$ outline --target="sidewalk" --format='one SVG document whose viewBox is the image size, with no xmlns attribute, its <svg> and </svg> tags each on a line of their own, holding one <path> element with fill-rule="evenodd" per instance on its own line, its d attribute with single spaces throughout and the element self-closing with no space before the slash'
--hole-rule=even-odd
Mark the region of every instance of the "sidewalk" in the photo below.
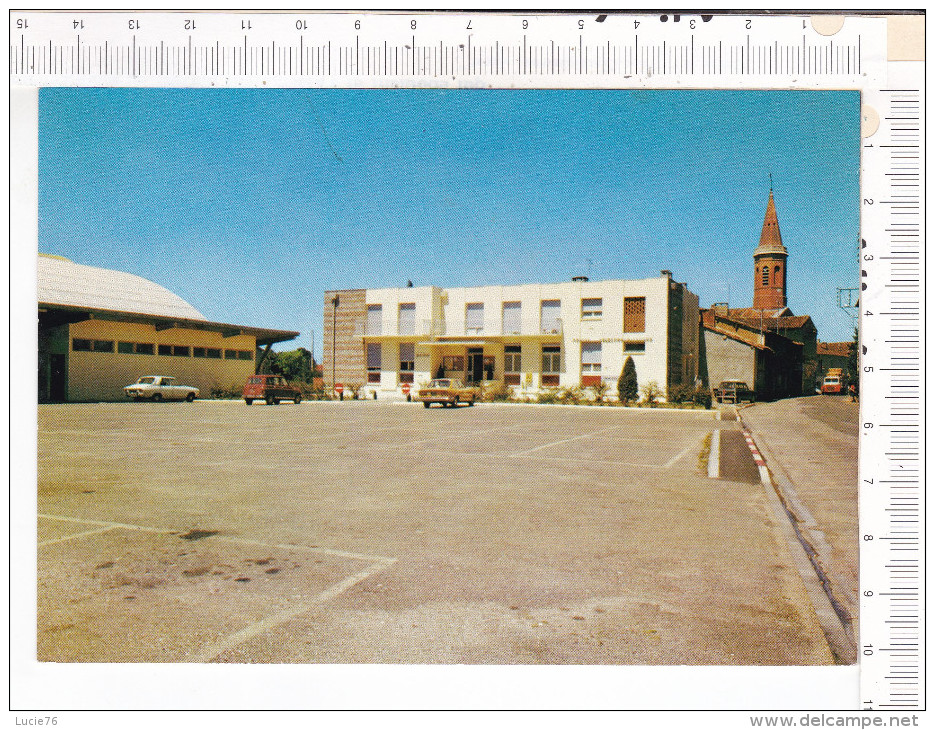
<svg viewBox="0 0 935 730">
<path fill-rule="evenodd" d="M 741 419 L 751 431 L 758 446 L 765 457 L 774 481 L 785 494 L 798 518 L 814 539 L 810 540 L 829 579 L 834 597 L 852 615 L 855 633 L 857 628 L 859 543 L 858 536 L 858 404 L 841 397 L 815 396 L 759 404 L 740 410 Z"/>
</svg>

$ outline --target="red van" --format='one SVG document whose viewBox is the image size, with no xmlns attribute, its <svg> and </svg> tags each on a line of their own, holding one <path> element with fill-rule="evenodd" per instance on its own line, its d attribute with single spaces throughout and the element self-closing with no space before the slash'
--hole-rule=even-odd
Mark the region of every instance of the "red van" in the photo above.
<svg viewBox="0 0 935 730">
<path fill-rule="evenodd" d="M 244 388 L 243 397 L 247 405 L 251 405 L 254 400 L 265 400 L 268 405 L 278 404 L 282 400 L 291 400 L 296 404 L 300 404 L 302 399 L 301 390 L 291 385 L 281 375 L 252 375 L 247 378 Z"/>
</svg>

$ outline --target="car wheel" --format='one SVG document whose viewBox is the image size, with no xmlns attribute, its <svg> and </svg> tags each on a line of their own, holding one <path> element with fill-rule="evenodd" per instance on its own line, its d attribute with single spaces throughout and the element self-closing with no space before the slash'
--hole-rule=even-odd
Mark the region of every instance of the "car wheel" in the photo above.
<svg viewBox="0 0 935 730">
<path fill-rule="evenodd" d="M 297 405 L 301 403 L 302 401 L 302 397 L 299 395 L 297 395 L 294 399 L 294 403 Z"/>
<path fill-rule="evenodd" d="M 195 399 L 195 394 L 193 393 L 189 393 L 186 397 L 186 401 L 190 403 L 194 401 Z"/>
<path fill-rule="evenodd" d="M 265 400 L 266 404 L 269 405 L 273 405 L 274 403 L 274 399 L 271 397 L 267 397 Z"/>
<path fill-rule="evenodd" d="M 429 408 L 431 404 L 429 403 L 431 402 L 423 402 L 423 406 L 426 408 Z"/>
<path fill-rule="evenodd" d="M 244 400 L 247 406 L 248 406 L 252 405 L 253 399 L 248 398 Z"/>
<path fill-rule="evenodd" d="M 468 406 L 471 407 L 473 406 L 475 401 L 473 399 L 468 401 Z"/>
<path fill-rule="evenodd" d="M 154 402 L 158 402 L 162 400 L 162 395 L 159 393 L 155 393 L 152 397 L 152 401 Z"/>
<path fill-rule="evenodd" d="M 280 401 L 281 400 L 277 398 L 273 400 L 273 404 L 275 405 L 279 405 Z"/>
</svg>

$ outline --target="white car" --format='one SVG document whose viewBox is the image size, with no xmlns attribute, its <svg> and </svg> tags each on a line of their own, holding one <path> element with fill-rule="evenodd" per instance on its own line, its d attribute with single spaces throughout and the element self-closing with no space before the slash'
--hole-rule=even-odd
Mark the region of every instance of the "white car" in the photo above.
<svg viewBox="0 0 935 730">
<path fill-rule="evenodd" d="M 199 394 L 199 390 L 191 386 L 177 385 L 174 377 L 155 375 L 157 376 L 143 376 L 134 384 L 127 386 L 123 389 L 127 397 L 136 400 L 150 399 L 155 402 L 163 400 L 185 400 L 191 403 Z"/>
</svg>

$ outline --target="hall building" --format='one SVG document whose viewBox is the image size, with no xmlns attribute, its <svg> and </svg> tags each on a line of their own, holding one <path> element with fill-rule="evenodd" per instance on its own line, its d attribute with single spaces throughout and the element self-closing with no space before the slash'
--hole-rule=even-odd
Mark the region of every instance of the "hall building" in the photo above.
<svg viewBox="0 0 935 730">
<path fill-rule="evenodd" d="M 212 388 L 241 389 L 247 376 L 257 371 L 273 343 L 293 340 L 300 333 L 209 321 L 192 305 L 164 287 L 133 274 L 77 264 L 60 256 L 38 255 L 38 398 L 40 402 L 111 401 L 126 400 L 122 388 L 144 375 L 163 375 L 177 377 L 179 383 L 199 388 L 201 397 L 209 397 Z"/>
<path fill-rule="evenodd" d="M 674 385 L 694 385 L 699 369 L 699 298 L 665 270 L 657 277 L 635 280 L 592 281 L 578 276 L 567 282 L 449 288 L 433 286 L 326 291 L 324 298 L 323 378 L 328 389 L 336 383 L 362 386 L 365 397 L 401 396 L 403 384 L 416 388 L 436 377 L 458 378 L 470 384 L 496 380 L 512 387 L 517 395 L 532 395 L 544 388 L 607 385 L 613 394 L 626 358 L 633 357 L 640 385 L 654 380 L 663 392 Z"/>
</svg>

